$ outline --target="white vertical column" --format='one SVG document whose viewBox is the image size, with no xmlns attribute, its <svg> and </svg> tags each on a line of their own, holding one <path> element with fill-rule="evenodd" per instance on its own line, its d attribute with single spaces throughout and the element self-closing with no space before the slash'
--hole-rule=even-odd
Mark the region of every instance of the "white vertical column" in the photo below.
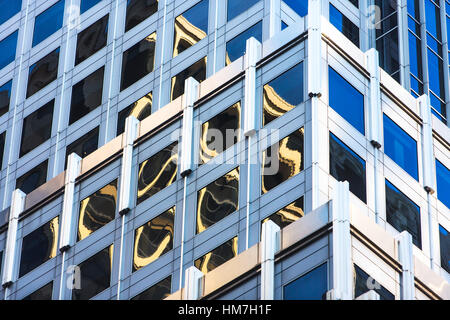
<svg viewBox="0 0 450 320">
<path fill-rule="evenodd" d="M 396 238 L 398 245 L 399 260 L 402 266 L 401 283 L 401 300 L 414 300 L 415 296 L 414 275 L 414 266 L 413 251 L 412 236 L 406 231 L 402 231 Z"/>
<path fill-rule="evenodd" d="M 353 271 L 351 252 L 350 218 L 349 203 L 349 185 L 347 181 L 342 182 L 337 182 L 333 189 L 332 209 L 333 227 L 332 235 L 333 259 L 333 296 L 335 300 L 351 300 L 353 293 L 353 280 L 352 269 Z"/>
<path fill-rule="evenodd" d="M 203 273 L 198 269 L 194 265 L 186 269 L 185 278 L 185 286 L 183 292 L 183 300 L 198 300 L 202 294 L 202 283 Z"/>
<path fill-rule="evenodd" d="M 262 226 L 262 238 L 260 246 L 261 266 L 261 300 L 274 300 L 274 291 L 275 265 L 274 261 L 275 257 L 275 253 L 279 250 L 280 244 L 280 227 L 270 220 L 265 222 Z"/>
<path fill-rule="evenodd" d="M 434 160 L 433 139 L 432 132 L 432 122 L 431 109 L 427 95 L 423 95 L 416 100 L 420 111 L 423 123 L 422 130 L 422 144 L 423 166 L 423 181 L 424 187 L 427 192 L 432 194 L 435 192 L 436 188 L 435 165 Z"/>
<path fill-rule="evenodd" d="M 269 0 L 270 5 L 269 10 L 269 38 L 271 38 L 277 33 L 281 31 L 281 0 Z"/>
<path fill-rule="evenodd" d="M 380 300 L 380 296 L 377 292 L 373 290 L 369 290 L 369 291 L 363 294 L 356 298 L 354 299 L 357 300 Z"/>
<path fill-rule="evenodd" d="M 398 40 L 399 62 L 400 82 L 403 87 L 409 87 L 410 82 L 409 67 L 409 51 L 406 49 L 409 47 L 408 28 L 407 4 L 407 0 L 397 0 L 397 10 Z"/>
<path fill-rule="evenodd" d="M 20 213 L 23 212 L 25 205 L 25 201 L 26 195 L 20 189 L 16 189 L 13 193 L 11 202 L 9 220 L 7 234 L 5 253 L 5 258 L 3 274 L 2 285 L 4 288 L 8 288 L 16 279 L 17 268 L 17 263 L 16 259 L 17 253 L 17 241 L 18 221 Z M 7 298 L 7 293 L 5 290 L 5 301 Z"/>
</svg>

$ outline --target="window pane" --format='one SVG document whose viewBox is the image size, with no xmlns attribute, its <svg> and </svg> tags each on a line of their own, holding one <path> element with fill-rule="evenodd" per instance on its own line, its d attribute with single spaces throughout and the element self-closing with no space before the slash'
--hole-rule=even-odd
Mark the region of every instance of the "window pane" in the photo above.
<svg viewBox="0 0 450 320">
<path fill-rule="evenodd" d="M 394 122 L 389 117 L 384 114 L 383 117 L 384 141 L 384 153 L 388 156 L 414 178 L 418 181 L 418 170 L 417 147 L 417 142 L 404 131 Z"/>
<path fill-rule="evenodd" d="M 171 87 L 171 101 L 174 100 L 183 94 L 184 94 L 184 84 L 186 79 L 192 76 L 196 80 L 200 83 L 201 82 L 206 79 L 206 69 L 207 57 L 204 57 L 172 78 Z"/>
<path fill-rule="evenodd" d="M 133 251 L 134 251 L 133 258 L 133 272 L 138 270 L 154 261 L 164 254 L 173 249 L 175 206 L 166 211 L 135 230 L 135 239 Z"/>
<path fill-rule="evenodd" d="M 325 300 L 328 287 L 327 280 L 328 282 L 327 269 L 327 263 L 325 263 L 320 266 L 307 273 L 299 278 L 284 286 L 283 291 L 283 300 Z"/>
<path fill-rule="evenodd" d="M 280 184 L 302 171 L 304 166 L 304 154 L 303 150 L 304 146 L 304 128 L 295 131 L 275 144 L 265 150 L 263 154 L 262 185 L 262 193 L 266 193 Z"/>
<path fill-rule="evenodd" d="M 53 285 L 53 281 L 52 281 L 24 298 L 22 299 L 25 300 L 52 300 Z"/>
<path fill-rule="evenodd" d="M 395 300 L 395 296 L 384 287 L 379 284 L 376 280 L 372 278 L 365 272 L 361 268 L 354 264 L 353 278 L 354 288 L 354 294 L 355 298 L 357 298 L 368 291 L 373 290 L 380 295 L 380 300 Z"/>
<path fill-rule="evenodd" d="M 153 71 L 154 65 L 156 36 L 156 32 L 152 34 L 131 47 L 123 53 L 121 82 L 121 91 L 127 88 L 148 74 Z"/>
<path fill-rule="evenodd" d="M 78 241 L 82 240 L 114 219 L 115 217 L 117 198 L 117 179 L 116 179 L 81 201 L 80 205 L 80 209 L 78 231 Z"/>
<path fill-rule="evenodd" d="M 283 0 L 286 4 L 300 16 L 303 17 L 307 15 L 308 13 L 308 1 L 302 0 Z"/>
<path fill-rule="evenodd" d="M 178 152 L 177 154 L 178 145 L 176 141 L 146 160 L 139 165 L 138 180 L 137 205 L 138 205 L 153 195 L 172 184 L 176 179 L 177 174 Z"/>
<path fill-rule="evenodd" d="M 40 145 L 49 139 L 51 135 L 54 104 L 54 99 L 29 115 L 23 120 L 22 135 L 19 158 L 32 150 Z"/>
<path fill-rule="evenodd" d="M 366 164 L 364 160 L 355 153 L 347 146 L 330 132 L 330 173 L 337 181 L 348 181 L 350 191 L 358 197 L 361 201 L 366 202 Z"/>
<path fill-rule="evenodd" d="M 103 82 L 104 74 L 104 67 L 102 67 L 91 74 L 84 79 L 74 85 L 72 89 L 71 107 L 70 112 L 69 124 L 72 124 L 95 109 L 102 104 L 102 99 Z"/>
<path fill-rule="evenodd" d="M 200 164 L 205 163 L 239 141 L 240 118 L 241 105 L 239 101 L 232 106 L 202 124 L 202 129 L 200 143 Z"/>
<path fill-rule="evenodd" d="M 2 168 L 3 160 L 4 150 L 6 138 L 6 131 L 4 131 L 4 132 L 0 134 L 0 171 Z"/>
<path fill-rule="evenodd" d="M 198 191 L 197 200 L 197 224 L 196 233 L 199 233 L 216 223 L 237 210 L 239 205 L 239 166 L 223 176 L 219 178 L 205 187 Z"/>
<path fill-rule="evenodd" d="M 92 7 L 101 1 L 102 0 L 81 0 L 80 9 L 80 14 L 84 13 L 85 12 Z"/>
<path fill-rule="evenodd" d="M 132 115 L 137 119 L 141 121 L 150 115 L 152 110 L 152 91 L 124 109 L 120 111 L 118 115 L 117 132 L 117 136 L 123 133 L 125 129 L 125 122 L 126 118 Z"/>
<path fill-rule="evenodd" d="M 96 128 L 79 138 L 67 146 L 66 150 L 65 163 L 65 169 L 67 166 L 67 158 L 71 153 L 75 153 L 82 158 L 84 158 L 94 151 L 98 148 L 99 128 L 100 127 L 96 127 Z"/>
<path fill-rule="evenodd" d="M 75 65 L 77 65 L 83 61 L 88 58 L 101 49 L 107 44 L 108 22 L 109 15 L 106 15 L 78 34 L 77 39 L 77 44 L 75 61 Z"/>
<path fill-rule="evenodd" d="M 19 12 L 20 12 L 22 4 L 22 0 L 0 0 L 0 24 L 2 24 Z"/>
<path fill-rule="evenodd" d="M 18 35 L 18 31 L 15 31 L 10 35 L 0 41 L 0 69 L 2 69 L 15 60 L 16 52 L 17 41 Z"/>
<path fill-rule="evenodd" d="M 353 43 L 359 48 L 359 28 L 350 20 L 338 10 L 330 3 L 330 22 L 339 30 Z"/>
<path fill-rule="evenodd" d="M 16 189 L 20 189 L 22 191 L 26 194 L 28 194 L 46 182 L 47 176 L 47 172 L 48 160 L 46 160 L 40 164 L 20 177 L 16 181 Z"/>
<path fill-rule="evenodd" d="M 9 111 L 10 101 L 11 97 L 12 83 L 12 79 L 1 86 L 0 87 L 0 116 L 1 116 Z"/>
<path fill-rule="evenodd" d="M 113 245 L 111 245 L 79 264 L 81 280 L 80 289 L 72 289 L 72 300 L 88 300 L 104 290 L 110 286 L 110 282 L 113 256 Z"/>
<path fill-rule="evenodd" d="M 242 13 L 247 10 L 260 1 L 261 0 L 248 0 L 244 1 L 240 0 L 227 0 L 227 21 L 229 21 L 236 17 Z"/>
<path fill-rule="evenodd" d="M 59 59 L 60 48 L 58 48 L 29 67 L 29 71 L 27 91 L 27 98 L 40 90 L 52 82 L 57 78 Z"/>
<path fill-rule="evenodd" d="M 300 63 L 263 86 L 263 125 L 265 125 L 292 109 L 304 100 L 303 92 L 304 88 L 303 77 L 303 63 Z"/>
<path fill-rule="evenodd" d="M 158 0 L 148 0 L 144 1 L 140 0 L 127 0 L 126 19 L 125 28 L 126 33 L 128 31 L 152 15 L 158 10 Z"/>
<path fill-rule="evenodd" d="M 202 0 L 194 6 L 189 9 L 175 19 L 174 28 L 174 35 L 173 58 L 190 47 L 194 45 L 204 38 L 205 38 L 208 32 L 208 8 L 209 0 Z"/>
<path fill-rule="evenodd" d="M 213 270 L 237 255 L 238 238 L 234 237 L 211 251 L 203 256 L 199 258 L 194 261 L 194 266 L 198 269 L 205 274 Z"/>
<path fill-rule="evenodd" d="M 436 161 L 436 174 L 437 192 L 437 196 L 439 200 L 443 203 L 449 208 L 450 208 L 450 170 L 437 160 Z"/>
<path fill-rule="evenodd" d="M 20 265 L 19 277 L 21 277 L 50 259 L 54 258 L 57 254 L 57 247 L 59 227 L 59 217 L 57 216 L 51 220 L 24 237 L 22 243 Z"/>
<path fill-rule="evenodd" d="M 439 226 L 440 246 L 441 266 L 443 269 L 450 273 L 450 235 L 448 231 L 440 225 Z"/>
<path fill-rule="evenodd" d="M 288 205 L 266 218 L 261 221 L 261 225 L 267 221 L 272 221 L 276 224 L 282 229 L 290 224 L 304 216 L 304 212 L 303 210 L 304 206 L 304 202 L 303 197 L 301 197 Z"/>
<path fill-rule="evenodd" d="M 56 3 L 43 12 L 38 15 L 35 19 L 32 46 L 35 46 L 41 42 L 61 28 L 62 26 L 64 15 L 64 0 L 61 0 Z"/>
<path fill-rule="evenodd" d="M 364 96 L 333 69 L 329 66 L 329 105 L 348 122 L 364 135 L 365 134 L 364 113 Z"/>
<path fill-rule="evenodd" d="M 260 42 L 262 42 L 262 21 L 259 22 L 226 43 L 226 50 L 225 65 L 229 65 L 234 61 L 245 54 L 246 50 L 246 42 L 249 38 L 253 37 Z"/>
<path fill-rule="evenodd" d="M 421 248 L 421 233 L 420 212 L 420 208 L 387 180 L 386 181 L 386 218 L 388 223 L 394 227 L 397 231 L 401 232 L 406 230 L 412 235 L 413 243 L 419 248 Z"/>
<path fill-rule="evenodd" d="M 169 276 L 137 295 L 130 300 L 162 300 L 169 296 L 171 292 L 171 276 Z"/>
</svg>

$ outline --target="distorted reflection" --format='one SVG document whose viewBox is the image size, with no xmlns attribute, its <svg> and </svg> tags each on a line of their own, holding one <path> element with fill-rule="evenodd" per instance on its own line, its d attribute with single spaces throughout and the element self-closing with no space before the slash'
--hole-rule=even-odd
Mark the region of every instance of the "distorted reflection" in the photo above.
<svg viewBox="0 0 450 320">
<path fill-rule="evenodd" d="M 303 63 L 300 63 L 269 82 L 263 88 L 263 125 L 265 125 L 292 109 L 303 101 Z"/>
<path fill-rule="evenodd" d="M 75 65 L 77 65 L 88 58 L 101 49 L 107 44 L 108 23 L 109 15 L 106 15 L 78 34 L 77 39 L 77 45 L 75 59 Z"/>
<path fill-rule="evenodd" d="M 209 160 L 233 145 L 238 142 L 239 138 L 240 118 L 241 105 L 238 101 L 234 105 L 202 124 L 202 129 L 200 143 L 200 163 L 207 163 Z"/>
<path fill-rule="evenodd" d="M 203 256 L 199 258 L 194 261 L 194 266 L 198 269 L 205 274 L 213 270 L 237 255 L 238 245 L 238 237 L 236 236 L 211 251 Z"/>
<path fill-rule="evenodd" d="M 152 91 L 124 109 L 119 112 L 118 117 L 117 131 L 117 135 L 123 134 L 125 127 L 125 121 L 128 116 L 133 116 L 140 121 L 147 117 L 151 114 L 152 104 Z"/>
<path fill-rule="evenodd" d="M 354 291 L 354 297 L 357 298 L 363 294 L 371 290 L 375 290 L 380 296 L 380 300 L 395 300 L 394 295 L 372 278 L 368 274 L 355 264 L 354 265 L 353 275 Z"/>
<path fill-rule="evenodd" d="M 135 238 L 133 260 L 133 272 L 145 266 L 154 261 L 164 254 L 172 249 L 173 245 L 174 229 L 175 207 L 172 207 L 166 211 L 135 230 Z"/>
<path fill-rule="evenodd" d="M 198 191 L 197 208 L 197 233 L 200 233 L 215 223 L 219 221 L 238 209 L 239 189 L 239 166 L 223 176 L 219 178 L 205 187 Z"/>
<path fill-rule="evenodd" d="M 21 277 L 45 262 L 55 257 L 57 253 L 57 246 L 59 230 L 59 217 L 57 216 L 51 220 L 24 237 L 22 243 L 19 277 Z"/>
<path fill-rule="evenodd" d="M 53 281 L 52 281 L 24 298 L 21 300 L 52 300 L 53 285 Z"/>
<path fill-rule="evenodd" d="M 144 1 L 140 0 L 127 0 L 126 16 L 125 27 L 126 32 L 146 19 L 158 11 L 158 0 L 148 0 Z"/>
<path fill-rule="evenodd" d="M 131 300 L 162 300 L 169 296 L 171 292 L 171 276 L 168 276 L 168 277 L 164 279 L 132 298 Z"/>
<path fill-rule="evenodd" d="M 303 198 L 304 197 L 300 197 L 300 198 L 291 203 L 268 217 L 262 220 L 262 224 L 269 220 L 274 222 L 276 224 L 282 229 L 293 222 L 304 216 L 303 205 L 304 207 Z"/>
<path fill-rule="evenodd" d="M 295 131 L 278 142 L 278 153 L 274 155 L 272 150 L 277 150 L 277 148 L 273 146 L 267 149 L 263 153 L 262 187 L 262 192 L 265 193 L 302 171 L 304 166 L 304 154 L 303 150 L 304 146 L 304 128 Z M 277 166 L 276 162 L 278 163 L 278 170 L 274 170 Z"/>
<path fill-rule="evenodd" d="M 206 70 L 207 56 L 201 59 L 172 78 L 171 87 L 171 101 L 174 100 L 183 94 L 184 94 L 184 90 L 185 80 L 192 77 L 200 83 L 206 78 Z"/>
<path fill-rule="evenodd" d="M 225 64 L 227 66 L 237 59 L 245 54 L 246 48 L 246 43 L 249 38 L 253 37 L 260 42 L 262 42 L 262 21 L 261 21 L 249 28 L 226 43 Z"/>
<path fill-rule="evenodd" d="M 52 82 L 57 78 L 58 67 L 59 63 L 59 58 L 60 48 L 58 48 L 53 51 L 29 67 L 29 72 L 27 90 L 27 98 L 40 90 Z"/>
<path fill-rule="evenodd" d="M 102 227 L 115 218 L 117 195 L 117 179 L 116 179 L 81 201 L 80 208 L 78 234 L 78 241 L 79 241 L 87 237 L 92 233 Z"/>
<path fill-rule="evenodd" d="M 148 159 L 144 161 L 139 165 L 138 178 L 137 205 L 171 184 L 176 180 L 178 157 L 177 148 L 178 146 L 176 141 Z"/>
</svg>

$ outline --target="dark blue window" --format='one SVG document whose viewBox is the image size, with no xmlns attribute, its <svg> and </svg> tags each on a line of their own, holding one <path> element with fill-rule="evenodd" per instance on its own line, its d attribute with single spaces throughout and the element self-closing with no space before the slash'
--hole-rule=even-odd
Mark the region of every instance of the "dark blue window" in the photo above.
<svg viewBox="0 0 450 320">
<path fill-rule="evenodd" d="M 229 21 L 236 17 L 240 14 L 247 10 L 261 0 L 244 0 L 246 1 L 238 0 L 227 0 L 227 21 Z"/>
<path fill-rule="evenodd" d="M 14 61 L 16 54 L 16 50 L 18 34 L 18 30 L 14 32 L 2 40 L 0 42 L 0 69 L 4 68 L 6 66 L 12 62 Z"/>
<path fill-rule="evenodd" d="M 329 66 L 329 105 L 347 121 L 364 135 L 365 131 L 364 118 L 364 96 L 333 69 Z"/>
<path fill-rule="evenodd" d="M 380 300 L 395 300 L 395 296 L 389 291 L 372 278 L 369 281 L 369 275 L 359 267 L 356 265 L 354 265 L 354 283 L 355 287 L 354 289 L 354 293 L 355 298 L 356 298 L 367 292 L 372 289 L 380 295 Z"/>
<path fill-rule="evenodd" d="M 399 232 L 408 231 L 412 236 L 413 243 L 419 248 L 421 248 L 421 234 L 420 211 L 420 207 L 418 206 L 387 180 L 385 181 L 386 193 L 386 221 Z"/>
<path fill-rule="evenodd" d="M 258 23 L 254 25 L 234 38 L 227 42 L 226 47 L 226 58 L 225 64 L 228 65 L 237 59 L 245 54 L 246 48 L 246 42 L 250 37 L 254 37 L 256 39 L 261 42 L 262 40 L 262 22 L 258 22 Z"/>
<path fill-rule="evenodd" d="M 437 160 L 436 161 L 436 174 L 437 192 L 437 196 L 439 200 L 443 203 L 449 208 L 450 208 L 450 170 Z"/>
<path fill-rule="evenodd" d="M 349 39 L 353 43 L 359 48 L 359 29 L 353 22 L 343 15 L 340 11 L 330 4 L 330 22 Z"/>
<path fill-rule="evenodd" d="M 22 4 L 22 0 L 0 0 L 0 24 L 2 24 L 19 12 L 21 9 Z"/>
<path fill-rule="evenodd" d="M 283 30 L 287 28 L 289 26 L 283 21 L 281 21 L 281 30 Z"/>
<path fill-rule="evenodd" d="M 283 291 L 284 297 L 283 295 L 284 300 L 324 300 L 326 297 L 326 293 L 328 289 L 328 285 L 327 284 L 328 280 L 327 273 L 327 263 L 325 263 L 320 266 L 316 268 L 297 279 L 285 286 Z"/>
<path fill-rule="evenodd" d="M 95 5 L 101 1 L 102 0 L 81 0 L 80 7 L 80 14 L 81 14 L 88 10 Z"/>
<path fill-rule="evenodd" d="M 33 39 L 32 46 L 35 46 L 41 42 L 61 28 L 62 26 L 64 15 L 64 0 L 60 0 L 52 6 L 37 16 L 36 15 L 35 21 Z"/>
<path fill-rule="evenodd" d="M 450 273 L 450 233 L 444 228 L 440 225 L 439 225 L 440 247 L 441 263 L 441 267 L 445 270 Z"/>
<path fill-rule="evenodd" d="M 417 142 L 411 137 L 394 122 L 389 117 L 384 114 L 383 117 L 384 139 L 384 152 L 402 168 L 414 178 L 418 181 L 418 171 L 417 148 Z"/>
<path fill-rule="evenodd" d="M 4 114 L 9 111 L 10 101 L 11 97 L 12 81 L 13 80 L 11 80 L 0 86 L 0 116 Z"/>
<path fill-rule="evenodd" d="M 308 13 L 308 1 L 306 0 L 283 0 L 286 4 L 296 12 L 299 16 L 303 17 L 307 15 Z"/>
</svg>

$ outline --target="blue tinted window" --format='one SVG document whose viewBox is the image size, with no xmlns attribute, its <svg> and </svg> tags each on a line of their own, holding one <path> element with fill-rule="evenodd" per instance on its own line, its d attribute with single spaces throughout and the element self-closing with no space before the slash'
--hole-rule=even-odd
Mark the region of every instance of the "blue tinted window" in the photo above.
<svg viewBox="0 0 450 320">
<path fill-rule="evenodd" d="M 327 273 L 327 264 L 325 263 L 320 266 L 316 268 L 297 279 L 285 286 L 283 292 L 284 296 L 284 300 L 324 300 L 326 293 L 328 289 L 327 280 L 328 280 Z"/>
<path fill-rule="evenodd" d="M 450 235 L 448 231 L 440 225 L 439 227 L 440 245 L 441 265 L 443 269 L 450 273 Z"/>
<path fill-rule="evenodd" d="M 289 26 L 283 21 L 281 21 L 281 30 L 283 30 L 287 28 Z"/>
<path fill-rule="evenodd" d="M 395 296 L 384 287 L 380 284 L 374 279 L 372 277 L 369 281 L 369 276 L 366 272 L 356 265 L 354 265 L 354 286 L 355 284 L 354 292 L 355 298 L 356 298 L 367 292 L 372 289 L 380 295 L 380 300 L 395 300 Z"/>
<path fill-rule="evenodd" d="M 64 15 L 64 0 L 60 0 L 52 6 L 37 16 L 36 15 L 35 21 L 32 46 L 33 47 L 41 42 L 61 28 L 62 26 Z"/>
<path fill-rule="evenodd" d="M 0 87 L 0 116 L 8 112 L 10 103 L 11 93 L 12 84 L 12 80 L 11 80 L 1 86 Z"/>
<path fill-rule="evenodd" d="M 348 38 L 354 44 L 359 47 L 359 28 L 332 5 L 330 3 L 330 22 Z"/>
<path fill-rule="evenodd" d="M 404 131 L 394 122 L 384 114 L 383 117 L 384 139 L 384 152 L 402 168 L 414 178 L 418 181 L 418 171 L 417 148 L 417 142 Z"/>
<path fill-rule="evenodd" d="M 439 200 L 443 203 L 449 208 L 450 208 L 450 170 L 437 160 L 436 161 L 436 174 L 437 192 L 437 196 Z"/>
<path fill-rule="evenodd" d="M 16 14 L 21 10 L 22 0 L 0 0 L 0 24 L 1 24 L 5 22 Z"/>
<path fill-rule="evenodd" d="M 18 31 L 15 31 L 15 32 L 0 41 L 0 69 L 4 68 L 6 66 L 12 62 L 14 61 L 16 54 L 16 50 L 18 34 Z"/>
<path fill-rule="evenodd" d="M 308 1 L 306 0 L 283 0 L 287 5 L 295 11 L 298 15 L 302 17 L 307 15 L 308 13 Z"/>
<path fill-rule="evenodd" d="M 81 0 L 80 7 L 80 14 L 84 13 L 86 11 L 101 1 L 102 0 Z"/>
<path fill-rule="evenodd" d="M 225 63 L 228 65 L 240 57 L 243 56 L 246 50 L 246 42 L 250 37 L 254 37 L 256 39 L 261 42 L 262 40 L 262 22 L 258 22 L 258 23 L 251 27 L 226 43 L 226 59 Z"/>
<path fill-rule="evenodd" d="M 247 10 L 261 0 L 244 0 L 246 1 L 238 0 L 227 0 L 227 21 L 229 21 L 236 17 L 243 12 Z"/>
<path fill-rule="evenodd" d="M 334 70 L 330 66 L 329 71 L 329 105 L 346 120 L 364 135 L 365 130 L 364 121 L 364 96 L 342 77 Z"/>
</svg>

